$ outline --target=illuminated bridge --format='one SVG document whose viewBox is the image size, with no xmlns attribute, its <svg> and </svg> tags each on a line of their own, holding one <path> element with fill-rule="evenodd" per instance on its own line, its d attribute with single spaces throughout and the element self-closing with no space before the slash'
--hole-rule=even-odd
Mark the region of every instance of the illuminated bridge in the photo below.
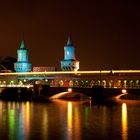
<svg viewBox="0 0 140 140">
<path fill-rule="evenodd" d="M 31 86 L 35 84 L 43 84 L 50 85 L 50 87 L 83 87 L 90 88 L 94 86 L 102 86 L 105 88 L 140 88 L 140 70 L 102 70 L 100 71 L 63 71 L 43 72 L 28 72 L 16 73 L 18 72 L 12 73 L 0 73 L 0 87 L 13 86 L 21 86 L 19 87 L 26 86 Z"/>
</svg>

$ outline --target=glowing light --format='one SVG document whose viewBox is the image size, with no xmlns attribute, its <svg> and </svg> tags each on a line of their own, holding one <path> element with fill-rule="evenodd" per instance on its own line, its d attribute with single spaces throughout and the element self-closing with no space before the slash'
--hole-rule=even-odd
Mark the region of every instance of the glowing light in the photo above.
<svg viewBox="0 0 140 140">
<path fill-rule="evenodd" d="M 75 70 L 73 71 L 77 72 L 79 69 L 79 62 L 78 60 L 75 64 Z"/>
<path fill-rule="evenodd" d="M 0 73 L 0 75 L 41 75 L 39 74 L 46 75 L 53 75 L 68 74 L 93 74 L 106 73 L 110 73 L 109 69 L 108 71 L 60 71 L 46 72 L 19 72 L 5 73 Z"/>
<path fill-rule="evenodd" d="M 68 56 L 70 54 L 68 50 L 67 53 Z"/>
<path fill-rule="evenodd" d="M 21 81 L 19 81 L 19 86 L 23 86 L 23 82 Z"/>
<path fill-rule="evenodd" d="M 57 71 L 49 72 L 51 71 L 46 72 L 48 71 L 44 72 L 14 72 L 4 73 L 0 73 L 0 75 L 39 75 L 41 74 L 44 75 L 42 74 L 47 75 L 52 75 L 57 74 L 55 75 L 59 74 L 57 75 L 62 74 L 98 74 L 103 73 L 101 74 L 105 73 L 103 74 L 109 74 L 110 72 L 110 70 L 105 70 L 101 71 L 99 70 L 97 71 L 75 71 L 77 72 L 73 71 Z M 140 73 L 140 70 L 113 70 L 112 72 L 115 74 L 116 73 Z"/>
<path fill-rule="evenodd" d="M 122 89 L 122 93 L 125 93 L 123 94 L 127 93 L 127 90 L 126 89 Z"/>
<path fill-rule="evenodd" d="M 29 88 L 34 86 L 32 85 L 12 85 L 12 87 L 29 87 Z M 1 87 L 11 87 L 11 84 L 7 85 L 3 85 L 5 84 L 1 85 L 0 86 Z"/>
<path fill-rule="evenodd" d="M 72 88 L 68 88 L 68 92 L 72 92 Z"/>
<path fill-rule="evenodd" d="M 12 84 L 15 82 L 12 80 L 9 82 Z"/>
<path fill-rule="evenodd" d="M 122 138 L 123 140 L 127 140 L 128 131 L 127 124 L 127 107 L 126 103 L 123 103 L 122 106 Z"/>
<path fill-rule="evenodd" d="M 62 97 L 67 94 L 69 93 L 67 92 L 62 92 L 57 94 L 56 94 L 50 97 L 50 99 L 58 99 Z"/>
<path fill-rule="evenodd" d="M 27 88 L 30 88 L 30 85 L 27 85 Z"/>
</svg>

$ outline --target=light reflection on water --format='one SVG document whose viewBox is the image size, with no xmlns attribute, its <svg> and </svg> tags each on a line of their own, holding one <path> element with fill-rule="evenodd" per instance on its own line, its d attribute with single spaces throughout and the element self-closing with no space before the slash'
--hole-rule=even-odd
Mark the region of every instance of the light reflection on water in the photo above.
<svg viewBox="0 0 140 140">
<path fill-rule="evenodd" d="M 128 131 L 127 124 L 127 107 L 126 103 L 123 103 L 122 106 L 122 138 L 123 140 L 127 140 L 127 135 Z"/>
<path fill-rule="evenodd" d="M 130 139 L 135 139 L 140 136 L 139 132 L 140 126 L 140 116 L 139 118 L 140 110 L 140 104 L 135 104 L 124 103 L 112 105 L 113 104 L 107 105 L 93 105 L 88 101 L 72 101 L 56 100 L 51 103 L 42 103 L 20 102 L 22 103 L 14 102 L 4 102 L 0 101 L 0 138 L 14 140 L 18 139 L 22 140 L 29 139 L 53 139 L 70 140 L 77 139 L 75 140 L 84 139 L 121 139 L 125 140 Z"/>
<path fill-rule="evenodd" d="M 73 126 L 72 119 L 72 111 L 73 111 L 72 107 L 72 103 L 70 102 L 68 102 L 68 112 L 67 110 L 68 114 L 67 116 L 68 128 L 68 140 L 72 140 L 72 126 L 73 128 L 72 124 Z"/>
</svg>

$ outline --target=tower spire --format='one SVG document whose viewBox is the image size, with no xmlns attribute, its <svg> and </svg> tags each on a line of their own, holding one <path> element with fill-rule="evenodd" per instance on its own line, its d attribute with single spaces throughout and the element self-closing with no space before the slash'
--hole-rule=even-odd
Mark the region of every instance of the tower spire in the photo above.
<svg viewBox="0 0 140 140">
<path fill-rule="evenodd" d="M 72 40 L 70 34 L 68 37 L 67 46 L 73 46 Z"/>
<path fill-rule="evenodd" d="M 22 39 L 20 49 L 25 49 L 24 37 L 24 33 L 22 33 Z"/>
</svg>

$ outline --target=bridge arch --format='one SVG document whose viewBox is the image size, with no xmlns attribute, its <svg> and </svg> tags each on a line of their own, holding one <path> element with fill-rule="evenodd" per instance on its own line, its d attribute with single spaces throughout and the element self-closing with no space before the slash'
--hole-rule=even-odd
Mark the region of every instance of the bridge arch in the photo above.
<svg viewBox="0 0 140 140">
<path fill-rule="evenodd" d="M 106 80 L 102 80 L 102 84 L 101 84 L 105 89 L 106 87 L 106 82 L 107 84 Z"/>
<path fill-rule="evenodd" d="M 114 86 L 114 80 L 109 80 L 109 88 L 113 88 Z"/>
<path fill-rule="evenodd" d="M 140 85 L 140 81 L 138 80 L 136 80 L 136 88 L 139 88 L 140 87 L 139 83 Z"/>
<path fill-rule="evenodd" d="M 73 87 L 73 81 L 71 79 L 69 82 L 69 87 Z"/>
</svg>

